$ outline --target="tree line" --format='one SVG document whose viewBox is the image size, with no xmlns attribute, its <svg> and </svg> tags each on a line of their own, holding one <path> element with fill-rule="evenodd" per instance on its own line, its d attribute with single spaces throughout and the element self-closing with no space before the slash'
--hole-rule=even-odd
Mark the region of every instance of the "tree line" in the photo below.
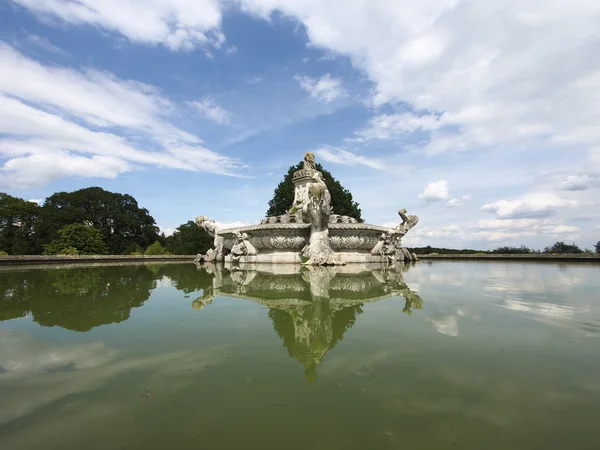
<svg viewBox="0 0 600 450">
<path fill-rule="evenodd" d="M 168 237 L 161 233 L 154 219 L 146 208 L 141 208 L 131 195 L 110 192 L 98 187 L 91 187 L 71 192 L 59 192 L 48 197 L 42 205 L 0 192 L 0 254 L 17 255 L 61 254 L 70 255 L 113 254 L 118 255 L 141 254 L 196 254 L 207 250 L 212 247 L 213 239 L 192 221 L 180 225 L 172 235 Z"/>
<path fill-rule="evenodd" d="M 491 250 L 486 251 L 470 249 L 459 249 L 437 248 L 429 246 L 423 247 L 414 247 L 409 250 L 417 254 L 428 254 L 432 253 L 445 254 L 571 254 L 594 253 L 600 254 L 600 240 L 595 244 L 594 249 L 587 249 L 583 250 L 574 243 L 569 244 L 561 241 L 558 241 L 552 245 L 541 250 L 537 249 L 532 249 L 523 245 L 518 247 L 514 246 L 504 246 Z"/>
</svg>

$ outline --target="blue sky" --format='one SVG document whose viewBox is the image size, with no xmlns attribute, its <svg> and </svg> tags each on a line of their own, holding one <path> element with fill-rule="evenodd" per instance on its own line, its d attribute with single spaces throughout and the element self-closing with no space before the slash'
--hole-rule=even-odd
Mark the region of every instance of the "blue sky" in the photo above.
<svg viewBox="0 0 600 450">
<path fill-rule="evenodd" d="M 588 248 L 600 239 L 600 125 L 600 59 L 596 57 L 600 33 L 600 3 L 592 1 L 535 0 L 494 2 L 451 0 L 412 2 L 397 0 L 293 0 L 149 0 L 142 3 L 134 0 L 0 0 L 0 190 L 28 199 L 42 199 L 56 191 L 95 186 L 133 195 L 166 232 L 202 213 L 225 224 L 256 223 L 263 217 L 273 191 L 289 166 L 298 162 L 306 151 L 316 151 L 317 159 L 352 191 L 368 224 L 396 224 L 401 206 L 420 216 L 420 224 L 406 238 L 407 245 L 485 248 L 524 244 L 540 248 L 562 239 Z"/>
</svg>

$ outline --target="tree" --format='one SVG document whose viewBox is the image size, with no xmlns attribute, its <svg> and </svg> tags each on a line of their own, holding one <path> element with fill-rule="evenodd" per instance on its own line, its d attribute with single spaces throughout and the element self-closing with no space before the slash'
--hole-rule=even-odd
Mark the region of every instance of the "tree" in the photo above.
<svg viewBox="0 0 600 450">
<path fill-rule="evenodd" d="M 331 195 L 331 203 L 335 214 L 346 215 L 354 218 L 363 223 L 363 221 L 358 203 L 354 201 L 351 193 L 341 185 L 339 181 L 334 178 L 329 171 L 325 170 L 320 164 L 316 164 L 317 170 L 321 172 L 325 183 Z M 266 213 L 267 217 L 285 214 L 289 210 L 293 203 L 294 199 L 294 186 L 292 181 L 293 173 L 303 168 L 303 161 L 295 166 L 291 166 L 284 178 L 278 185 L 275 190 L 272 198 L 269 202 L 269 207 Z"/>
<path fill-rule="evenodd" d="M 155 256 L 160 255 L 165 255 L 169 253 L 167 251 L 159 241 L 156 241 L 147 248 L 145 252 L 145 255 L 151 255 Z"/>
<path fill-rule="evenodd" d="M 598 241 L 595 245 L 595 252 L 599 254 L 600 254 L 600 241 Z"/>
<path fill-rule="evenodd" d="M 561 241 L 554 243 L 551 247 L 547 247 L 544 249 L 544 253 L 570 254 L 571 253 L 584 253 L 575 243 L 571 244 L 566 244 Z"/>
<path fill-rule="evenodd" d="M 531 249 L 523 245 L 520 246 L 522 247 L 516 247 L 508 246 L 500 247 L 492 251 L 492 253 L 503 254 L 528 254 L 533 253 Z"/>
<path fill-rule="evenodd" d="M 4 193 L 0 193 L 0 250 L 4 251 L 9 254 L 35 254 L 40 252 L 41 248 L 36 236 L 34 226 L 39 214 L 39 208 L 36 203 L 17 198 Z"/>
<path fill-rule="evenodd" d="M 214 239 L 207 234 L 205 230 L 192 221 L 188 221 L 187 223 L 181 225 L 174 231 L 173 235 L 166 238 L 166 248 L 170 253 L 180 255 L 195 255 L 200 253 L 205 254 L 213 245 Z"/>
<path fill-rule="evenodd" d="M 75 248 L 76 254 L 85 255 L 100 255 L 108 253 L 108 249 L 102 240 L 102 236 L 99 230 L 89 225 L 79 223 L 75 223 L 66 226 L 59 230 L 58 237 L 48 244 L 44 245 L 44 254 L 48 255 L 67 254 L 73 254 Z"/>
<path fill-rule="evenodd" d="M 158 239 L 158 228 L 153 217 L 149 213 L 147 209 L 139 207 L 137 202 L 132 196 L 110 192 L 98 187 L 92 187 L 68 193 L 64 192 L 56 193 L 47 198 L 40 212 L 37 230 L 40 236 L 47 243 L 56 237 L 58 230 L 69 224 L 76 223 L 84 223 L 92 225 L 100 231 L 102 239 L 112 254 L 121 254 L 130 246 L 135 243 L 144 248 Z"/>
</svg>

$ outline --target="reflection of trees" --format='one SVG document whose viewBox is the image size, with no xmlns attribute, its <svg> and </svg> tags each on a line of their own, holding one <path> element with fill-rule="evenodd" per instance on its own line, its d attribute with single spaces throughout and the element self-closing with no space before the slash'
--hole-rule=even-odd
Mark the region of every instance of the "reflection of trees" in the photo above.
<svg viewBox="0 0 600 450">
<path fill-rule="evenodd" d="M 362 314 L 362 305 L 353 305 L 340 309 L 333 314 L 332 326 L 333 330 L 333 336 L 331 348 L 335 347 L 336 344 L 342 340 L 344 333 L 348 330 L 355 324 L 357 315 Z"/>
<path fill-rule="evenodd" d="M 161 275 L 166 276 L 171 280 L 173 286 L 177 289 L 187 294 L 202 290 L 206 290 L 213 285 L 213 275 L 203 268 L 202 267 L 199 271 L 194 264 L 168 264 L 160 266 L 160 271 Z"/>
<path fill-rule="evenodd" d="M 334 310 L 330 307 L 328 299 L 322 298 L 315 298 L 309 305 L 293 306 L 282 309 L 271 308 L 267 314 L 273 323 L 273 328 L 282 341 L 287 350 L 289 356 L 296 359 L 304 365 L 306 378 L 311 381 L 316 380 L 316 368 L 328 350 L 334 348 L 336 344 L 342 340 L 345 332 L 353 326 L 356 320 L 356 315 L 362 313 L 361 305 L 354 305 Z"/>
<path fill-rule="evenodd" d="M 0 273 L 0 321 L 12 319 L 26 316 L 29 310 L 29 303 L 33 290 L 30 282 L 28 283 L 22 272 L 4 271 Z"/>
<path fill-rule="evenodd" d="M 99 267 L 37 270 L 20 272 L 4 272 L 0 284 L 0 294 L 3 300 L 0 317 L 3 321 L 9 318 L 23 316 L 31 312 L 34 321 L 43 326 L 57 326 L 76 331 L 87 331 L 98 326 L 111 323 L 118 323 L 128 319 L 132 308 L 139 307 L 149 298 L 151 290 L 156 287 L 155 277 L 147 266 L 111 266 Z M 10 301 L 4 302 L 6 296 Z"/>
</svg>

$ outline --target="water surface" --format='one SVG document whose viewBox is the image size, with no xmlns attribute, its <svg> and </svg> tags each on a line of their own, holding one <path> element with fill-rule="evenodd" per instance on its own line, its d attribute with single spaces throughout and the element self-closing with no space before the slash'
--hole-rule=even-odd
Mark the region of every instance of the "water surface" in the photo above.
<svg viewBox="0 0 600 450">
<path fill-rule="evenodd" d="M 0 448 L 5 449 L 237 449 L 241 448 L 314 449 L 597 449 L 600 437 L 600 317 L 600 267 L 596 265 L 434 261 L 390 268 L 359 266 L 308 269 L 291 266 L 220 267 L 185 264 L 139 265 L 35 269 L 16 268 L 0 271 Z"/>
</svg>

